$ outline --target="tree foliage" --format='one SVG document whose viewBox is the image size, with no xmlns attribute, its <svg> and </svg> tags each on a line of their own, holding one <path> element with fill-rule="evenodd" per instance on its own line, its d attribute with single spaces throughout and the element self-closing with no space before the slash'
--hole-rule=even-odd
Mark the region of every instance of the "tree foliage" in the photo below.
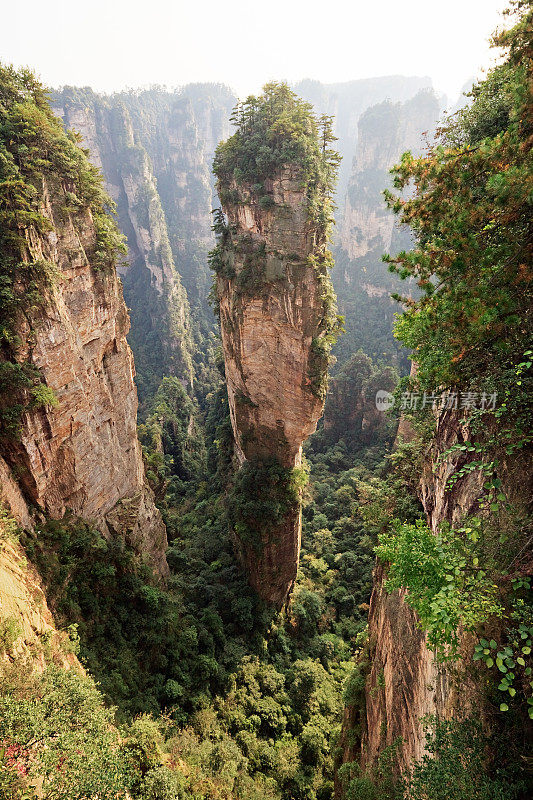
<svg viewBox="0 0 533 800">
<path fill-rule="evenodd" d="M 532 231 L 531 196 L 533 191 L 531 69 L 531 7 L 522 1 L 513 4 L 520 17 L 514 28 L 495 37 L 494 44 L 506 48 L 507 58 L 472 89 L 472 103 L 442 126 L 437 141 L 423 157 L 415 158 L 408 152 L 392 171 L 396 190 L 414 183 L 415 193 L 407 198 L 386 192 L 387 202 L 414 231 L 418 242 L 414 249 L 386 259 L 390 268 L 402 277 L 414 276 L 423 294 L 418 300 L 403 298 L 407 308 L 396 324 L 399 340 L 415 351 L 420 386 L 432 390 L 442 386 L 484 387 L 495 383 L 526 349 L 531 336 L 531 253 Z"/>
</svg>

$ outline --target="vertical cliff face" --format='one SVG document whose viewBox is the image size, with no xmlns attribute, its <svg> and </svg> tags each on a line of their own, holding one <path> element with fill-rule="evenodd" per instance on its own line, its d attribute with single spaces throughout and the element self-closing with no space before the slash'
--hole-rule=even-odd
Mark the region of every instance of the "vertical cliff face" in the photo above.
<svg viewBox="0 0 533 800">
<path fill-rule="evenodd" d="M 225 87 L 199 84 L 186 87 L 176 94 L 160 94 L 157 104 L 151 105 L 149 93 L 142 93 L 137 100 L 124 98 L 130 110 L 138 138 L 150 155 L 167 224 L 173 257 L 187 292 L 191 306 L 207 310 L 210 279 L 206 256 L 214 243 L 211 211 L 216 204 L 213 177 L 211 167 L 217 143 L 229 135 L 229 115 L 236 98 Z"/>
<path fill-rule="evenodd" d="M 421 152 L 424 144 L 422 134 L 426 132 L 431 136 L 439 115 L 439 107 L 437 99 L 431 91 L 425 90 L 403 103 L 384 102 L 369 108 L 359 119 L 356 151 L 346 195 L 343 218 L 340 228 L 339 243 L 351 259 L 359 259 L 369 255 L 373 249 L 378 251 L 378 257 L 384 252 L 390 252 L 395 240 L 395 226 L 394 215 L 383 204 L 382 190 L 391 185 L 388 171 L 398 160 L 404 151 L 410 150 L 415 155 Z"/>
<path fill-rule="evenodd" d="M 191 322 L 188 299 L 176 267 L 169 241 L 166 219 L 163 210 L 151 159 L 134 132 L 130 113 L 123 101 L 101 98 L 88 90 L 79 95 L 76 90 L 65 89 L 55 100 L 55 109 L 61 116 L 67 128 L 79 132 L 94 164 L 103 170 L 106 186 L 117 206 L 118 224 L 127 237 L 128 257 L 119 264 L 126 300 L 131 309 L 133 324 L 131 343 L 135 353 L 139 376 L 141 398 L 155 391 L 164 374 L 176 375 L 187 385 L 193 385 Z"/>
<path fill-rule="evenodd" d="M 269 181 L 268 195 L 274 203 L 270 209 L 262 209 L 251 187 L 232 185 L 235 201 L 224 205 L 231 233 L 225 240 L 223 257 L 231 266 L 233 277 L 217 276 L 217 289 L 230 411 L 237 455 L 241 466 L 244 461 L 263 462 L 273 459 L 288 469 L 300 466 L 302 443 L 315 429 L 324 404 L 313 375 L 315 355 L 312 341 L 321 335 L 323 305 L 320 281 L 310 257 L 317 254 L 316 231 L 308 220 L 306 195 L 301 186 L 301 177 L 298 168 L 287 166 Z M 276 604 L 283 602 L 296 574 L 300 545 L 300 505 L 290 509 L 278 530 L 270 531 L 262 543 L 262 553 L 259 559 L 252 548 L 244 546 L 244 556 L 251 583 L 264 598 Z"/>
<path fill-rule="evenodd" d="M 484 721 L 487 700 L 483 685 L 473 672 L 456 663 L 449 665 L 436 660 L 434 652 L 428 645 L 426 633 L 420 629 L 416 615 L 405 601 L 406 590 L 390 593 L 385 590 L 386 569 L 378 562 L 374 575 L 374 585 L 370 605 L 368 633 L 371 667 L 366 684 L 360 757 L 364 767 L 375 766 L 382 751 L 401 737 L 402 743 L 398 751 L 398 767 L 406 775 L 425 753 L 426 739 L 423 718 L 430 715 L 443 719 L 461 719 L 473 712 L 479 720 Z M 470 471 L 450 488 L 447 482 L 467 461 L 461 450 L 441 461 L 439 457 L 453 446 L 476 440 L 464 413 L 454 410 L 446 410 L 439 414 L 432 444 L 424 459 L 419 488 L 419 495 L 431 530 L 436 535 L 442 522 L 458 525 L 467 515 L 479 513 L 478 501 L 483 492 L 484 475 L 478 470 Z M 532 473 L 527 454 L 522 457 L 501 461 L 498 472 L 504 494 L 519 508 L 531 495 L 531 487 L 516 479 Z M 464 661 L 471 661 L 474 641 L 470 635 L 464 634 L 460 637 L 460 650 Z M 352 760 L 355 754 L 347 748 L 344 760 Z M 348 712 L 345 724 L 347 731 L 351 725 Z"/>
<path fill-rule="evenodd" d="M 33 151 L 31 134 L 27 134 L 30 148 L 21 159 L 17 144 L 8 139 L 2 144 L 11 161 L 11 168 L 27 196 L 30 210 L 25 215 L 17 205 L 5 214 L 2 247 L 3 278 L 13 295 L 2 322 L 11 331 L 2 349 L 2 431 L 0 453 L 6 466 L 2 492 L 23 525 L 29 523 L 28 505 L 59 519 L 68 511 L 98 526 L 107 535 L 124 535 L 139 552 L 146 553 L 159 575 L 166 574 L 166 530 L 145 482 L 143 462 L 136 431 L 137 398 L 132 354 L 126 340 L 129 321 L 114 263 L 118 236 L 102 205 L 105 201 L 95 172 L 36 95 L 34 119 L 38 148 Z M 17 106 L 7 109 L 6 118 L 10 124 L 18 124 Z M 51 131 L 51 142 L 41 142 Z"/>
<path fill-rule="evenodd" d="M 144 481 L 144 468 L 136 430 L 137 398 L 135 386 L 133 358 L 126 338 L 130 323 L 115 273 L 102 274 L 93 269 L 86 255 L 94 250 L 96 233 L 89 211 L 61 221 L 58 210 L 65 197 L 45 187 L 41 212 L 50 223 L 50 230 L 44 237 L 28 231 L 28 258 L 54 265 L 58 272 L 58 280 L 46 308 L 22 320 L 17 333 L 23 343 L 16 357 L 35 366 L 56 399 L 55 404 L 25 411 L 19 441 L 4 449 L 4 458 L 19 475 L 19 481 L 29 502 L 57 519 L 68 510 L 96 524 L 107 534 L 125 532 L 134 546 L 150 555 L 157 569 L 165 573 L 166 536 L 163 524 Z"/>
<path fill-rule="evenodd" d="M 420 630 L 415 614 L 405 602 L 405 593 L 387 593 L 384 587 L 385 573 L 379 564 L 374 574 L 374 587 L 370 602 L 369 625 L 370 656 L 372 665 L 365 692 L 365 705 L 360 756 L 362 765 L 366 767 L 375 766 L 381 753 L 401 737 L 397 765 L 406 775 L 414 763 L 422 758 L 425 751 L 425 735 L 422 718 L 428 715 L 438 715 L 440 719 L 450 718 L 456 710 L 467 713 L 476 697 L 473 684 L 464 684 L 460 692 L 445 667 L 436 664 L 432 652 L 427 645 L 426 635 Z"/>
<path fill-rule="evenodd" d="M 360 704 L 346 707 L 343 721 L 340 763 L 358 761 L 364 769 L 375 769 L 385 748 L 400 744 L 395 751 L 395 767 L 407 776 L 413 765 L 424 756 L 426 741 L 423 718 L 434 715 L 441 719 L 460 718 L 466 715 L 475 707 L 480 716 L 483 712 L 479 688 L 471 678 L 462 673 L 459 686 L 456 670 L 436 661 L 434 653 L 428 646 L 427 635 L 420 627 L 416 615 L 405 601 L 406 591 L 388 592 L 385 587 L 386 567 L 378 562 L 375 568 L 368 623 L 368 649 L 369 669 Z M 445 482 L 457 464 L 437 465 L 438 455 L 456 442 L 464 441 L 467 433 L 457 412 L 446 412 L 439 420 L 437 434 L 431 452 L 427 456 L 419 491 L 431 528 L 435 533 L 443 520 L 454 522 L 475 508 L 479 492 L 479 479 L 473 475 L 456 485 L 452 493 L 444 492 Z M 466 637 L 461 645 L 466 656 L 472 645 Z M 336 797 L 344 797 L 341 782 L 336 782 Z"/>
<path fill-rule="evenodd" d="M 380 522 L 381 533 L 370 613 L 368 645 L 371 669 L 360 708 L 366 722 L 362 737 L 363 782 L 372 783 L 380 797 L 384 761 L 392 755 L 383 749 L 395 743 L 400 766 L 408 785 L 402 795 L 430 798 L 455 793 L 460 797 L 511 795 L 522 798 L 531 795 L 531 775 L 527 769 L 531 735 L 531 496 L 531 437 L 527 435 L 531 418 L 531 309 L 528 238 L 531 222 L 527 182 L 531 108 L 529 41 L 532 11 L 521 8 L 514 27 L 495 40 L 508 49 L 507 58 L 476 86 L 471 105 L 441 128 L 438 145 L 420 159 L 406 159 L 393 171 L 398 192 L 415 186 L 415 196 L 392 199 L 401 221 L 412 226 L 417 234 L 413 252 L 388 259 L 392 271 L 417 281 L 421 294 L 407 303 L 396 331 L 399 340 L 414 351 L 418 367 L 410 386 L 414 394 L 447 392 L 434 416 L 414 414 L 412 432 L 404 425 L 402 435 L 426 431 L 397 454 L 398 469 L 390 475 L 389 487 L 400 477 L 391 512 L 398 520 Z M 402 494 L 416 483 L 426 520 L 402 507 Z M 518 190 L 501 201 L 489 189 L 511 172 Z M 429 714 L 431 731 L 425 736 L 422 719 Z M 360 777 L 347 786 L 355 797 Z M 483 307 L 483 315 L 469 314 L 469 307 Z M 509 142 L 502 160 L 501 141 Z"/>
<path fill-rule="evenodd" d="M 137 381 L 141 403 L 153 395 L 164 376 L 176 376 L 189 388 L 194 380 L 193 362 L 205 360 L 203 339 L 212 328 L 212 314 L 207 301 L 210 282 L 207 255 L 214 242 L 211 211 L 216 202 L 211 164 L 217 143 L 229 134 L 229 115 L 234 99 L 229 90 L 220 85 L 194 84 L 173 93 L 157 89 L 103 96 L 86 89 L 67 87 L 53 96 L 54 108 L 69 129 L 80 132 L 93 162 L 102 169 L 108 191 L 116 202 L 119 226 L 128 239 L 128 258 L 120 266 L 125 298 L 132 317 L 132 331 L 129 338 L 137 364 Z"/>
<path fill-rule="evenodd" d="M 431 89 L 431 79 L 427 77 L 408 76 L 386 76 L 374 78 L 368 78 L 340 83 L 326 84 L 307 79 L 297 84 L 295 90 L 302 98 L 311 103 L 319 114 L 334 115 L 334 126 L 335 134 L 338 138 L 337 148 L 342 157 L 339 172 L 337 189 L 338 203 L 341 213 L 349 180 L 358 139 L 358 121 L 369 107 L 388 100 L 394 103 L 405 103 L 423 89 Z"/>
<path fill-rule="evenodd" d="M 381 391 L 393 392 L 398 379 L 393 368 L 377 366 L 360 350 L 352 356 L 330 382 L 324 414 L 324 434 L 330 443 L 344 439 L 358 446 L 364 443 L 376 442 L 387 432 L 387 418 L 385 412 L 376 406 L 376 392 Z"/>
<path fill-rule="evenodd" d="M 273 164 L 260 179 L 238 179 L 241 154 L 233 149 L 247 146 L 248 129 L 241 129 L 218 151 L 215 169 L 227 224 L 219 222 L 221 239 L 213 257 L 231 418 L 239 466 L 276 464 L 286 471 L 300 466 L 302 443 L 315 429 L 323 407 L 328 356 L 335 315 L 327 268 L 328 195 L 323 189 L 323 219 L 314 216 L 305 167 L 298 163 Z M 254 524 L 260 540 L 250 544 L 234 529 L 252 585 L 268 601 L 281 606 L 296 577 L 300 543 L 300 503 L 297 497 L 285 510 L 278 523 L 261 528 L 261 519 Z M 289 115 L 301 105 L 308 116 L 309 140 L 317 146 L 316 126 L 307 106 L 290 93 L 280 98 L 275 87 L 271 96 L 263 95 L 253 107 L 257 128 L 265 127 L 265 139 L 283 107 Z"/>
<path fill-rule="evenodd" d="M 47 661 L 68 669 L 73 667 L 81 672 L 82 668 L 73 652 L 70 640 L 67 632 L 58 630 L 47 602 L 40 577 L 28 561 L 22 548 L 10 530 L 14 521 L 3 513 L 0 520 L 0 624 L 2 631 L 2 653 L 0 659 L 0 664 L 15 656 L 23 656 L 28 658 L 34 667 L 40 670 L 44 669 Z M 0 465 L 0 476 L 4 470 Z"/>
<path fill-rule="evenodd" d="M 309 223 L 306 208 L 306 198 L 298 168 L 286 167 L 269 182 L 269 195 L 273 201 L 272 209 L 262 210 L 250 187 L 231 186 L 236 201 L 224 205 L 231 234 L 226 240 L 224 258 L 231 262 L 234 276 L 230 278 L 218 275 L 217 288 L 230 408 L 239 460 L 274 457 L 289 469 L 300 464 L 302 443 L 315 429 L 322 410 L 323 400 L 315 389 L 312 377 L 313 339 L 319 335 L 323 307 L 320 282 L 309 257 L 316 253 L 316 232 Z"/>
<path fill-rule="evenodd" d="M 467 715 L 474 706 L 482 714 L 480 690 L 473 679 L 462 673 L 459 686 L 456 670 L 436 661 L 433 651 L 428 647 L 427 636 L 420 628 L 416 615 L 405 601 L 405 591 L 390 593 L 384 587 L 386 576 L 385 568 L 380 563 L 376 566 L 369 616 L 369 640 L 371 667 L 365 690 L 365 714 L 361 750 L 363 766 L 374 766 L 382 750 L 401 737 L 402 744 L 398 751 L 398 767 L 407 774 L 413 763 L 421 759 L 425 751 L 424 716 L 435 715 L 442 719 Z M 439 455 L 455 444 L 469 439 L 468 427 L 459 412 L 451 410 L 440 414 L 431 451 L 425 458 L 419 493 L 431 529 L 436 534 L 442 521 L 456 523 L 467 514 L 476 510 L 483 479 L 477 472 L 458 482 L 451 491 L 445 489 L 448 478 L 460 465 L 460 456 L 438 463 Z M 472 649 L 472 643 L 465 637 L 462 645 L 465 655 Z"/>
<path fill-rule="evenodd" d="M 144 150 L 148 160 L 148 168 L 162 208 L 173 260 L 192 305 L 206 302 L 209 283 L 206 256 L 213 243 L 211 211 L 214 205 L 214 183 L 211 166 L 217 143 L 229 135 L 229 114 L 235 99 L 229 90 L 220 85 L 194 84 L 176 92 L 167 92 L 160 89 L 118 94 L 105 98 L 89 90 L 67 87 L 54 96 L 54 108 L 68 127 L 81 133 L 94 163 L 101 166 L 110 192 L 117 203 L 122 230 L 135 241 L 138 236 L 137 225 L 129 216 L 136 205 L 121 195 L 121 173 L 132 159 L 131 147 Z M 131 232 L 128 223 L 134 227 Z"/>
</svg>

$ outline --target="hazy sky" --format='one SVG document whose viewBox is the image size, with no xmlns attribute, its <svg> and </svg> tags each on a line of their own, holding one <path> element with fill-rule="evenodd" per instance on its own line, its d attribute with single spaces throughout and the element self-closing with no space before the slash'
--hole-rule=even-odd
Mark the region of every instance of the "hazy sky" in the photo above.
<svg viewBox="0 0 533 800">
<path fill-rule="evenodd" d="M 431 75 L 437 89 L 455 98 L 464 82 L 494 59 L 486 40 L 501 20 L 500 13 L 506 0 L 306 0 L 187 0 L 28 0 L 3 4 L 0 34 L 0 60 L 33 67 L 48 85 L 88 85 L 102 91 L 160 83 L 173 87 L 196 81 L 226 82 L 241 95 L 257 91 L 266 80 L 273 78 L 294 81 L 307 77 L 332 82 L 389 74 Z"/>
</svg>

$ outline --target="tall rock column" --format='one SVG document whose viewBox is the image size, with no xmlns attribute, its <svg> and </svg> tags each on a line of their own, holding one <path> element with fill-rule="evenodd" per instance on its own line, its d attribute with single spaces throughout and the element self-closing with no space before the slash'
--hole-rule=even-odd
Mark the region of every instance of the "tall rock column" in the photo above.
<svg viewBox="0 0 533 800">
<path fill-rule="evenodd" d="M 280 607 L 286 599 L 296 577 L 300 545 L 301 521 L 301 493 L 300 474 L 302 443 L 315 429 L 323 408 L 329 351 L 338 325 L 328 269 L 331 258 L 326 246 L 331 214 L 329 192 L 336 163 L 333 152 L 319 146 L 319 129 L 309 107 L 284 86 L 274 85 L 238 111 L 243 120 L 234 136 L 219 147 L 215 161 L 218 189 L 226 219 L 220 211 L 216 226 L 220 241 L 211 258 L 215 272 L 229 402 L 238 468 L 229 514 L 235 540 L 252 585 L 265 600 Z M 281 129 L 280 119 L 303 115 L 302 133 Z M 249 159 L 255 148 L 261 149 L 265 167 L 257 173 L 257 162 Z M 294 153 L 292 160 L 278 156 L 285 151 Z M 307 149 L 313 154 L 304 159 L 298 155 Z"/>
</svg>

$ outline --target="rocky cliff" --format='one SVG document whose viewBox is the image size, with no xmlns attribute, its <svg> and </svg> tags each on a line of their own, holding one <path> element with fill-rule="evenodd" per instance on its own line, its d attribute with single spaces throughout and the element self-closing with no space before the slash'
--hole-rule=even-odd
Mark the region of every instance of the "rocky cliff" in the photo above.
<svg viewBox="0 0 533 800">
<path fill-rule="evenodd" d="M 416 155 L 422 151 L 424 144 L 423 134 L 427 133 L 431 139 L 440 111 L 437 97 L 427 88 L 404 102 L 395 103 L 388 100 L 368 108 L 359 120 L 356 151 L 348 184 L 342 220 L 339 231 L 339 244 L 352 260 L 370 257 L 375 250 L 374 260 L 378 260 L 383 252 L 389 252 L 401 235 L 395 228 L 394 215 L 384 205 L 382 192 L 392 184 L 388 171 L 408 149 Z M 365 263 L 367 270 L 370 265 Z"/>
<path fill-rule="evenodd" d="M 473 669 L 460 664 L 438 661 L 414 612 L 405 602 L 406 590 L 387 592 L 384 585 L 387 575 L 386 566 L 378 562 L 374 572 L 374 586 L 370 603 L 368 635 L 370 667 L 360 708 L 350 707 L 345 711 L 342 763 L 358 759 L 364 768 L 376 768 L 382 751 L 400 741 L 396 754 L 398 769 L 406 775 L 424 757 L 426 745 L 425 717 L 434 716 L 441 720 L 465 718 L 474 712 L 478 721 L 487 722 L 487 698 L 484 684 Z M 460 450 L 443 460 L 438 457 L 453 446 L 477 440 L 463 411 L 445 410 L 439 414 L 431 447 L 425 454 L 418 492 L 430 529 L 436 535 L 442 522 L 448 522 L 456 525 L 468 515 L 480 513 L 479 500 L 483 493 L 484 476 L 480 470 L 470 471 L 450 488 L 447 480 L 467 462 L 466 454 Z M 501 461 L 498 472 L 502 490 L 517 509 L 523 507 L 531 496 L 531 478 L 527 486 L 516 477 L 531 474 L 531 456 L 525 455 Z M 460 650 L 463 663 L 471 661 L 474 644 L 473 636 L 462 633 L 460 637 Z M 350 734 L 356 723 L 360 724 L 360 744 L 355 744 Z M 338 797 L 343 794 L 338 786 Z"/>
<path fill-rule="evenodd" d="M 323 400 L 314 389 L 311 371 L 313 337 L 320 335 L 320 321 L 323 313 L 320 282 L 309 259 L 316 251 L 316 231 L 308 224 L 305 193 L 301 190 L 301 176 L 297 168 L 287 167 L 270 181 L 268 196 L 274 201 L 271 209 L 263 210 L 250 187 L 231 186 L 236 202 L 224 204 L 231 236 L 225 242 L 225 258 L 231 261 L 235 276 L 230 278 L 218 276 L 217 286 L 230 406 L 238 456 L 241 462 L 245 459 L 276 457 L 286 468 L 300 465 L 302 443 L 314 430 L 322 409 Z"/>
<path fill-rule="evenodd" d="M 386 434 L 388 426 L 385 411 L 376 406 L 376 396 L 378 391 L 393 392 L 397 379 L 397 375 L 392 368 L 377 366 L 361 351 L 357 351 L 344 365 L 330 381 L 324 415 L 323 431 L 327 441 L 332 442 L 343 439 L 357 446 L 377 441 Z"/>
<path fill-rule="evenodd" d="M 386 574 L 382 564 L 376 566 L 369 616 L 369 633 L 371 668 L 366 687 L 366 715 L 362 746 L 362 760 L 365 765 L 374 765 L 381 751 L 401 737 L 402 745 L 399 751 L 399 765 L 403 772 L 408 771 L 413 763 L 420 760 L 425 751 L 425 735 L 422 719 L 428 715 L 436 715 L 441 719 L 460 717 L 476 706 L 478 714 L 482 713 L 480 690 L 473 679 L 462 673 L 459 685 L 454 669 L 438 663 L 427 643 L 427 636 L 420 628 L 415 614 L 405 602 L 405 591 L 389 593 L 383 588 Z M 456 483 L 452 490 L 446 488 L 447 481 L 465 459 L 460 454 L 439 464 L 439 456 L 455 444 L 467 441 L 471 436 L 464 415 L 451 409 L 440 414 L 431 450 L 424 460 L 424 467 L 419 487 L 419 495 L 431 529 L 435 534 L 443 521 L 457 523 L 466 515 L 478 509 L 478 499 L 482 491 L 483 475 L 477 470 Z M 472 644 L 465 638 L 463 645 L 465 653 L 472 649 Z"/>
<path fill-rule="evenodd" d="M 155 393 L 163 375 L 174 375 L 190 386 L 191 363 L 195 365 L 196 391 L 205 383 L 206 338 L 214 328 L 208 302 L 210 283 L 206 252 L 213 246 L 211 210 L 217 203 L 211 165 L 217 143 L 230 134 L 229 116 L 234 99 L 227 87 L 213 84 L 194 84 L 173 92 L 158 88 L 103 96 L 86 89 L 67 87 L 53 95 L 53 106 L 69 128 L 79 131 L 94 163 L 102 168 L 108 189 L 117 203 L 119 226 L 128 238 L 128 259 L 120 267 L 125 297 L 133 321 L 129 337 L 137 367 L 137 382 L 143 417 L 147 398 Z M 342 220 L 352 164 L 358 143 L 358 120 L 377 102 L 393 108 L 404 108 L 403 141 L 397 141 L 396 151 L 382 163 L 382 189 L 388 182 L 386 170 L 403 147 L 412 145 L 407 129 L 425 130 L 430 125 L 415 103 L 408 103 L 422 89 L 430 90 L 429 78 L 391 76 L 329 85 L 304 80 L 297 88 L 302 97 L 312 103 L 318 114 L 334 114 L 333 127 L 341 156 L 337 197 L 338 219 Z M 375 331 L 380 327 L 389 332 L 394 307 L 389 297 L 390 282 L 375 278 L 381 270 L 381 248 L 375 247 L 354 265 L 337 237 L 334 281 L 343 313 L 354 330 L 351 343 L 344 346 L 349 355 L 360 346 L 377 358 L 391 346 L 378 340 Z M 363 216 L 368 240 L 376 244 L 382 227 L 393 223 L 382 221 L 380 193 L 370 212 L 350 204 L 352 218 Z M 384 124 L 367 133 L 365 149 L 396 135 Z M 360 163 L 362 183 L 374 180 L 374 163 Z M 353 308 L 343 302 L 345 295 L 350 298 Z"/>
<path fill-rule="evenodd" d="M 220 148 L 215 165 L 219 193 L 227 219 L 222 225 L 220 242 L 215 255 L 216 285 L 230 409 L 237 459 L 241 467 L 246 461 L 254 465 L 278 464 L 287 471 L 301 465 L 302 444 L 313 431 L 322 412 L 330 339 L 336 321 L 328 271 L 327 235 L 329 199 L 321 186 L 323 219 L 313 215 L 311 193 L 303 165 L 287 163 L 273 166 L 261 182 L 237 179 L 240 153 L 233 163 L 234 147 L 246 146 L 247 131 L 241 130 Z M 234 529 L 252 585 L 268 601 L 281 606 L 296 577 L 300 545 L 300 499 L 288 506 L 280 523 L 260 531 L 260 542 L 249 543 Z M 263 95 L 258 102 L 256 126 L 266 125 L 266 140 L 276 117 L 263 119 L 262 102 L 280 103 L 290 115 L 297 101 L 291 93 L 279 99 L 276 86 L 271 96 Z M 308 107 L 301 104 L 308 116 L 311 144 L 317 145 L 316 130 Z M 260 530 L 260 519 L 254 526 Z"/>
<path fill-rule="evenodd" d="M 272 209 L 262 209 L 251 187 L 231 186 L 236 202 L 224 205 L 231 233 L 224 245 L 224 258 L 231 263 L 233 277 L 217 276 L 217 286 L 229 403 L 237 456 L 241 465 L 246 460 L 263 462 L 274 459 L 288 469 L 301 466 L 302 443 L 315 429 L 323 407 L 323 398 L 313 382 L 314 339 L 320 336 L 323 307 L 320 281 L 310 257 L 317 253 L 316 232 L 309 223 L 299 170 L 288 166 L 270 181 L 267 195 L 273 199 Z M 262 544 L 262 555 L 258 560 L 252 549 L 245 547 L 245 560 L 252 584 L 265 599 L 278 604 L 284 600 L 296 574 L 300 545 L 300 507 L 291 510 L 280 528 L 270 532 Z"/>
<path fill-rule="evenodd" d="M 58 630 L 48 605 L 40 577 L 28 561 L 14 533 L 14 519 L 1 512 L 0 520 L 0 666 L 17 656 L 29 657 L 33 666 L 41 671 L 50 660 L 56 665 L 69 669 L 73 667 L 81 672 L 82 668 L 73 651 L 72 643 L 67 632 Z"/>
<path fill-rule="evenodd" d="M 175 264 L 175 259 L 170 245 L 166 218 L 162 206 L 152 161 L 134 129 L 130 112 L 121 98 L 102 98 L 89 90 L 63 89 L 54 99 L 54 109 L 61 117 L 66 127 L 80 133 L 93 163 L 101 169 L 105 177 L 106 187 L 116 204 L 118 223 L 127 239 L 128 253 L 118 266 L 123 281 L 125 297 L 132 314 L 133 324 L 131 343 L 135 354 L 139 378 L 139 391 L 142 398 L 154 392 L 165 374 L 175 375 L 190 387 L 193 381 L 191 320 L 188 297 Z"/>
<path fill-rule="evenodd" d="M 342 158 L 339 170 L 337 189 L 337 201 L 341 214 L 350 177 L 358 140 L 358 123 L 360 118 L 370 107 L 387 101 L 398 104 L 407 102 L 422 90 L 431 90 L 432 85 L 430 77 L 393 75 L 374 78 L 367 78 L 339 83 L 324 84 L 316 80 L 303 80 L 295 86 L 296 92 L 304 99 L 313 104 L 317 113 L 332 115 L 334 119 L 334 133 L 339 138 L 336 146 Z"/>
<path fill-rule="evenodd" d="M 166 530 L 144 479 L 144 467 L 136 430 L 137 397 L 132 353 L 126 341 L 129 320 L 115 268 L 118 234 L 104 209 L 105 198 L 96 172 L 51 114 L 36 88 L 33 114 L 24 131 L 28 140 L 7 138 L 1 142 L 12 173 L 2 188 L 9 192 L 10 181 L 18 180 L 19 192 L 4 211 L 2 248 L 3 286 L 12 293 L 2 317 L 4 336 L 1 358 L 1 417 L 0 455 L 3 460 L 2 495 L 22 525 L 30 527 L 35 514 L 61 518 L 68 511 L 96 525 L 107 536 L 123 536 L 151 562 L 158 575 L 166 575 Z M 8 104 L 4 111 L 6 126 L 19 124 L 20 107 Z M 24 85 L 13 93 L 26 92 Z"/>
</svg>

